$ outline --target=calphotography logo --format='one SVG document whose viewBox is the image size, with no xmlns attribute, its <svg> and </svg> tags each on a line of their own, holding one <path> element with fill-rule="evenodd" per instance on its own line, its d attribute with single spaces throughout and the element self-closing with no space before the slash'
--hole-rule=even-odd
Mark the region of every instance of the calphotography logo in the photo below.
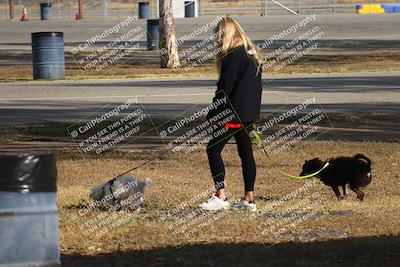
<svg viewBox="0 0 400 267">
<path fill-rule="evenodd" d="M 0 267 L 55 266 L 93 267 L 116 266 L 280 266 L 284 267 L 311 266 L 400 266 L 400 173 L 400 2 L 396 0 L 374 1 L 339 0 L 111 0 L 29 1 L 2 0 L 0 6 Z"/>
<path fill-rule="evenodd" d="M 140 42 L 146 35 L 146 31 L 144 27 L 139 25 L 132 28 L 133 24 L 138 18 L 129 15 L 126 19 L 98 34 L 97 33 L 76 47 L 72 48 L 72 54 L 76 56 L 80 54 L 80 58 L 77 61 L 82 69 L 85 70 L 95 69 L 96 71 L 100 71 L 128 56 L 140 48 Z M 111 37 L 115 37 L 104 45 L 103 46 L 104 41 Z M 121 34 L 120 31 L 124 31 Z"/>
<path fill-rule="evenodd" d="M 328 117 L 323 111 L 322 106 L 316 104 L 316 97 L 308 98 L 302 103 L 282 112 L 278 110 L 276 115 L 266 117 L 257 122 L 257 125 L 254 130 L 250 134 L 252 138 L 256 141 L 258 147 L 262 149 L 265 154 L 276 155 L 294 147 L 303 141 L 312 138 L 316 138 L 329 131 L 332 126 L 331 122 Z"/>
<path fill-rule="evenodd" d="M 290 65 L 298 61 L 304 61 L 310 58 L 315 51 L 322 48 L 323 39 L 326 35 L 322 27 L 317 20 L 316 15 L 312 14 L 307 16 L 281 31 L 274 34 L 261 42 L 257 44 L 257 48 L 264 52 L 263 61 L 263 70 L 270 72 L 280 72 Z"/>
<path fill-rule="evenodd" d="M 152 130 L 152 123 L 150 117 L 146 112 L 144 106 L 138 103 L 137 98 L 132 98 L 119 105 L 111 109 L 109 107 L 105 107 L 90 115 L 83 120 L 68 127 L 67 130 L 81 151 L 86 154 L 103 155 L 107 154 L 111 151 L 125 143 L 134 141 L 134 140 Z"/>
<path fill-rule="evenodd" d="M 237 121 L 238 117 L 235 110 L 225 95 L 221 97 L 217 98 L 210 104 L 204 107 L 195 106 L 169 121 L 159 125 L 157 127 L 160 136 L 169 150 L 173 152 L 182 152 L 189 154 L 199 150 L 204 150 L 211 141 L 227 134 L 228 132 L 227 124 Z M 232 133 L 225 138 L 232 136 Z"/>
</svg>

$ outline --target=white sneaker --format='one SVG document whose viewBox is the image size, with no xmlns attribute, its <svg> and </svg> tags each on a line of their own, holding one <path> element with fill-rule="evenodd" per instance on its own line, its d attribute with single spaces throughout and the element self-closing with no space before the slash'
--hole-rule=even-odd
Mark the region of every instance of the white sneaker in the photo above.
<svg viewBox="0 0 400 267">
<path fill-rule="evenodd" d="M 217 210 L 226 209 L 229 207 L 229 203 L 226 199 L 224 200 L 214 195 L 209 199 L 207 201 L 200 204 L 199 207 L 200 208 L 204 210 L 213 211 Z"/>
<path fill-rule="evenodd" d="M 244 200 L 242 197 L 237 203 L 232 206 L 232 208 L 237 210 L 241 209 L 245 209 L 250 211 L 253 212 L 257 211 L 256 205 L 254 201 L 248 202 L 250 201 Z"/>
</svg>

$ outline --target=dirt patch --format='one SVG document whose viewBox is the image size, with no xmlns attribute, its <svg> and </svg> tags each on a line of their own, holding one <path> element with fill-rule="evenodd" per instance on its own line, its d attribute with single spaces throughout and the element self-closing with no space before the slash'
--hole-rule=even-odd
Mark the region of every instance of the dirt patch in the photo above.
<svg viewBox="0 0 400 267">
<path fill-rule="evenodd" d="M 265 75 L 305 74 L 326 73 L 372 72 L 395 72 L 400 71 L 400 54 L 396 51 L 390 51 L 384 52 L 353 53 L 345 52 L 324 52 L 311 55 L 304 60 L 300 60 L 283 68 L 278 71 L 265 70 Z M 184 78 L 217 77 L 215 67 L 212 61 L 200 66 L 187 71 L 183 68 L 173 69 L 160 69 L 159 60 L 157 54 L 148 54 L 149 59 L 128 59 L 118 64 L 114 64 L 100 71 L 93 69 L 83 70 L 70 55 L 66 55 L 66 79 L 76 80 L 83 79 L 91 79 L 130 78 L 134 79 L 147 78 Z M 31 55 L 26 53 L 19 53 L 14 56 L 8 54 L 6 60 L 4 55 L 0 55 L 0 81 L 19 81 L 32 80 L 32 68 L 30 60 Z M 149 52 L 142 52 L 147 55 Z"/>
</svg>

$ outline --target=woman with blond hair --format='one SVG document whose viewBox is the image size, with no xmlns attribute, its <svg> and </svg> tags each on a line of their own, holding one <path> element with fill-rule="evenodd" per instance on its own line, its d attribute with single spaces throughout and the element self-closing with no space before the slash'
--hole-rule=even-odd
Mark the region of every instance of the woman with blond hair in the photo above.
<svg viewBox="0 0 400 267">
<path fill-rule="evenodd" d="M 224 186 L 225 170 L 223 161 L 221 157 L 221 153 L 225 145 L 233 134 L 236 141 L 239 156 L 241 160 L 244 182 L 244 195 L 238 202 L 233 205 L 233 208 L 238 209 L 244 208 L 254 212 L 256 208 L 253 194 L 256 175 L 256 166 L 253 154 L 252 143 L 249 133 L 253 124 L 259 119 L 260 115 L 261 96 L 262 92 L 261 77 L 261 58 L 258 50 L 254 44 L 249 40 L 244 31 L 237 21 L 229 17 L 225 17 L 218 24 L 215 29 L 218 53 L 216 57 L 216 65 L 219 76 L 216 93 L 212 103 L 221 103 L 220 99 L 226 97 L 226 105 L 208 112 L 207 119 L 213 118 L 227 109 L 232 109 L 236 119 L 224 124 L 226 130 L 222 135 L 210 140 L 207 146 L 207 154 L 216 192 L 209 200 L 201 204 L 200 207 L 205 210 L 214 210 L 225 209 L 230 206 L 227 200 Z"/>
</svg>

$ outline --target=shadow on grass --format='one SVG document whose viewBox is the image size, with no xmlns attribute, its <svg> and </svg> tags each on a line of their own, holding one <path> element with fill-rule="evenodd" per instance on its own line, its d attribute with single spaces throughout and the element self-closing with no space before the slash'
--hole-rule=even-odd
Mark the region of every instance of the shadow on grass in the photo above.
<svg viewBox="0 0 400 267">
<path fill-rule="evenodd" d="M 296 243 L 296 242 L 277 244 L 273 246 L 253 243 L 238 243 L 234 244 L 224 243 L 186 245 L 180 248 L 170 247 L 150 250 L 119 252 L 87 256 L 83 255 L 62 255 L 61 259 L 64 266 L 91 266 L 95 267 L 112 266 L 233 266 L 399 266 L 400 260 L 400 236 L 380 236 L 378 237 L 364 237 L 304 243 Z"/>
</svg>

